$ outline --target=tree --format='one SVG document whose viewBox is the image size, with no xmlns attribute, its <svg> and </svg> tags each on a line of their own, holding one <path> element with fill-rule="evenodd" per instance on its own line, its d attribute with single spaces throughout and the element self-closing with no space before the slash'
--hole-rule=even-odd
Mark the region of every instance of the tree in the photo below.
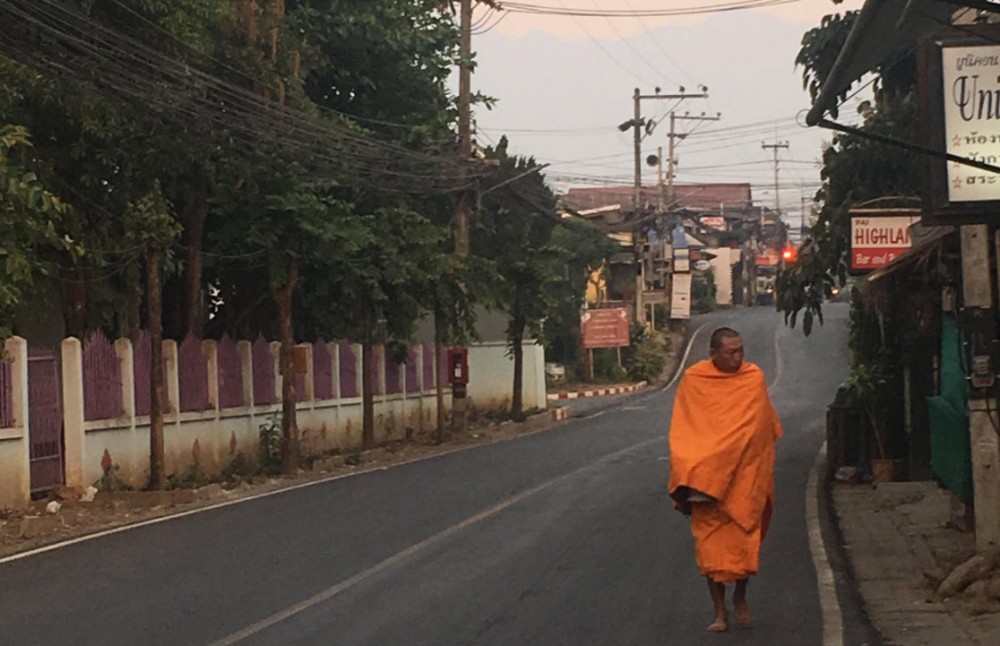
<svg viewBox="0 0 1000 646">
<path fill-rule="evenodd" d="M 577 321 L 589 271 L 600 264 L 609 249 L 606 237 L 581 225 L 559 233 L 560 225 L 574 226 L 556 214 L 556 197 L 545 184 L 535 159 L 509 155 L 507 138 L 503 136 L 497 147 L 487 150 L 487 157 L 498 161 L 498 168 L 491 186 L 484 191 L 481 208 L 473 222 L 472 252 L 492 262 L 496 273 L 493 289 L 494 302 L 508 312 L 507 342 L 514 364 L 511 416 L 515 421 L 523 421 L 523 341 L 526 334 L 543 339 L 543 323 L 547 318 L 565 308 L 568 302 L 574 308 Z M 576 244 L 585 253 L 574 253 Z"/>
<path fill-rule="evenodd" d="M 822 305 L 832 294 L 834 286 L 846 284 L 850 229 L 849 212 L 854 205 L 889 197 L 906 200 L 917 195 L 919 184 L 919 161 L 914 155 L 899 154 L 897 149 L 856 134 L 837 134 L 823 153 L 822 186 L 814 198 L 820 207 L 818 220 L 810 235 L 801 245 L 797 261 L 780 272 L 776 280 L 777 308 L 785 314 L 786 323 L 794 327 L 801 312 L 803 333 L 809 335 L 815 320 L 823 321 Z M 904 140 L 911 139 L 916 129 L 915 69 L 912 55 L 879 66 L 873 102 L 863 102 L 859 108 L 863 131 Z M 830 71 L 857 15 L 854 11 L 842 16 L 826 16 L 821 26 L 806 33 L 796 62 L 803 67 L 803 83 L 815 97 Z"/>
<path fill-rule="evenodd" d="M 38 276 L 47 274 L 53 269 L 46 259 L 46 251 L 57 250 L 82 256 L 83 249 L 70 238 L 60 234 L 64 219 L 69 215 L 69 208 L 59 197 L 47 190 L 34 173 L 25 169 L 16 159 L 18 148 L 22 151 L 32 146 L 26 128 L 4 124 L 0 129 L 0 341 L 12 333 L 12 320 L 24 294 L 30 292 Z"/>
</svg>

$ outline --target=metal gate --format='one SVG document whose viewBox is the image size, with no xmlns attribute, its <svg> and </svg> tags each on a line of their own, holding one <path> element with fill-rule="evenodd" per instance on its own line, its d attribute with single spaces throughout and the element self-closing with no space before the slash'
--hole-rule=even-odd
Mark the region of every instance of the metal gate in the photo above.
<svg viewBox="0 0 1000 646">
<path fill-rule="evenodd" d="M 32 493 L 53 488 L 64 483 L 63 452 L 63 417 L 61 403 L 61 388 L 58 359 L 54 349 L 34 349 L 29 350 L 28 365 L 30 468 L 30 485 Z"/>
</svg>

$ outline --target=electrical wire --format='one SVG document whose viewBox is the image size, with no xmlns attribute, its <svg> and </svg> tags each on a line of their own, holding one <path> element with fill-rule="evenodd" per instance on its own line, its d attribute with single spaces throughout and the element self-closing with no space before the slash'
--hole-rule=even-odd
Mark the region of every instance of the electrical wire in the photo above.
<svg viewBox="0 0 1000 646">
<path fill-rule="evenodd" d="M 467 170 L 458 168 L 458 160 L 434 157 L 371 138 L 329 123 L 321 123 L 301 112 L 264 103 L 259 96 L 242 87 L 229 84 L 182 62 L 170 59 L 162 54 L 48 0 L 40 0 L 28 6 L 23 0 L 6 0 L 0 7 L 30 28 L 15 31 L 22 35 L 40 32 L 54 38 L 57 52 L 38 47 L 37 38 L 19 42 L 15 38 L 5 39 L 0 48 L 22 64 L 46 67 L 62 77 L 68 76 L 79 82 L 92 82 L 96 78 L 104 87 L 131 102 L 140 102 L 157 109 L 159 118 L 175 117 L 206 118 L 257 144 L 269 134 L 273 144 L 297 152 L 309 151 L 326 162 L 354 161 L 349 171 L 356 179 L 365 171 L 383 177 L 390 176 L 424 185 L 408 188 L 443 190 L 427 183 L 429 179 L 455 180 L 467 176 Z M 167 101 L 162 95 L 164 89 L 175 89 L 189 102 Z M 456 169 L 451 176 L 442 171 L 450 167 Z M 429 164 L 433 165 L 430 172 L 425 171 Z"/>
<path fill-rule="evenodd" d="M 669 9 L 623 10 L 601 9 L 589 9 L 577 7 L 568 7 L 561 1 L 562 10 L 554 7 L 514 1 L 503 1 L 503 8 L 510 12 L 538 15 L 557 16 L 616 18 L 661 17 L 695 15 L 771 7 L 800 2 L 802 0 L 740 0 L 725 3 L 696 6 L 678 7 Z"/>
</svg>

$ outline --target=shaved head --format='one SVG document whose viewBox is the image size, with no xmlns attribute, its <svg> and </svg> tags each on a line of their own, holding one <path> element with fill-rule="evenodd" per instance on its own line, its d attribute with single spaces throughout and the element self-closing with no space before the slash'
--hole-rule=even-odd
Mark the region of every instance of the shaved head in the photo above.
<svg viewBox="0 0 1000 646">
<path fill-rule="evenodd" d="M 734 329 L 727 327 L 720 327 L 713 332 L 710 342 L 710 350 L 716 350 L 721 347 L 725 338 L 739 338 L 740 334 Z"/>
</svg>

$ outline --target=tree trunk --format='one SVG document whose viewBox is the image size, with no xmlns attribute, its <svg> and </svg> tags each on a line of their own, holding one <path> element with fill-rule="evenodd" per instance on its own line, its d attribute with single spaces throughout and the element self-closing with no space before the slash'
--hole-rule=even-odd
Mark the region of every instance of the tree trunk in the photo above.
<svg viewBox="0 0 1000 646">
<path fill-rule="evenodd" d="M 522 317 L 516 317 L 511 321 L 512 328 L 511 341 L 513 353 L 513 385 L 511 409 L 511 419 L 516 422 L 523 422 L 526 418 L 523 409 L 523 349 L 522 344 L 525 325 Z"/>
<path fill-rule="evenodd" d="M 139 265 L 133 263 L 126 269 L 127 297 L 126 305 L 128 324 L 128 337 L 134 345 L 139 339 L 141 335 L 142 323 L 141 315 L 142 293 L 140 284 L 141 278 Z"/>
<path fill-rule="evenodd" d="M 293 260 L 289 265 L 285 286 L 281 286 L 272 280 L 272 294 L 279 311 L 279 321 L 281 336 L 281 343 L 279 360 L 282 383 L 282 472 L 288 476 L 297 473 L 299 466 L 299 435 L 297 425 L 297 401 L 294 366 L 293 299 L 298 276 L 298 264 Z"/>
<path fill-rule="evenodd" d="M 434 346 L 435 380 L 436 408 L 436 443 L 440 444 L 444 442 L 444 437 L 446 425 L 444 385 L 444 377 L 445 367 L 442 359 L 444 346 L 444 325 L 441 314 L 436 310 L 435 317 L 435 342 Z"/>
<path fill-rule="evenodd" d="M 362 448 L 366 450 L 375 447 L 374 426 L 374 400 L 372 370 L 372 361 L 374 341 L 374 326 L 373 315 L 370 309 L 366 306 L 364 337 L 362 344 L 362 375 L 363 425 Z"/>
<path fill-rule="evenodd" d="M 202 280 L 203 276 L 203 242 L 205 226 L 209 209 L 209 201 L 213 193 L 212 179 L 203 171 L 184 211 L 184 242 L 187 253 L 186 313 L 185 334 L 189 333 L 200 339 L 204 334 L 204 301 Z"/>
<path fill-rule="evenodd" d="M 65 328 L 65 335 L 83 339 L 87 331 L 87 302 L 88 294 L 87 283 L 85 279 L 85 268 L 74 261 L 73 265 L 61 267 L 62 280 L 61 285 L 61 302 Z"/>
<path fill-rule="evenodd" d="M 162 292 L 160 271 L 163 250 L 153 245 L 149 250 L 147 256 L 147 284 L 148 328 L 151 354 L 149 378 L 150 382 L 150 471 L 149 490 L 162 490 L 165 484 L 164 437 L 164 388 L 162 342 L 163 338 L 162 321 Z"/>
</svg>

